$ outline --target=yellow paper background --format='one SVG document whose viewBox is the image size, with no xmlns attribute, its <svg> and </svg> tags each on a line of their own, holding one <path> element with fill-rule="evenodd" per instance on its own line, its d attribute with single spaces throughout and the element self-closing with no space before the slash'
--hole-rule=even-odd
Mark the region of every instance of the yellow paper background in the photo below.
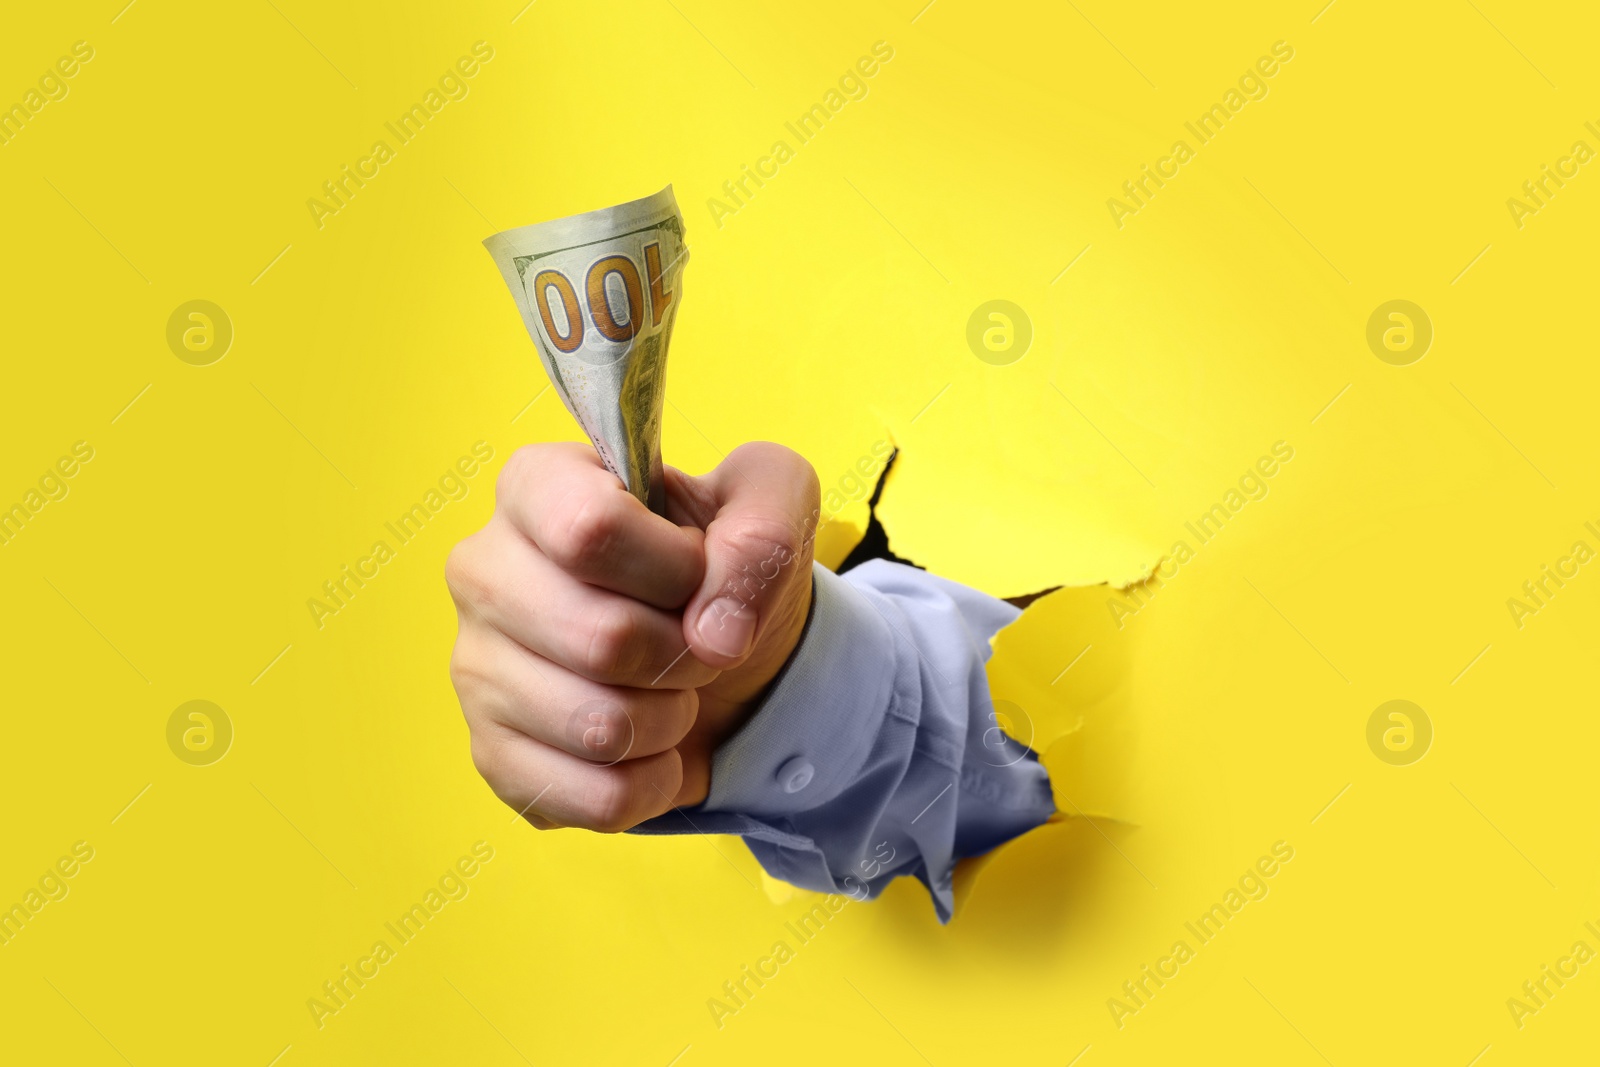
<svg viewBox="0 0 1600 1067">
<path fill-rule="evenodd" d="M 1591 963 L 1518 1027 L 1506 1003 L 1600 926 L 1592 779 L 1599 567 L 1589 563 L 1519 627 L 1505 603 L 1600 525 L 1594 458 L 1593 255 L 1600 181 L 1589 164 L 1520 228 L 1505 202 L 1600 124 L 1592 13 L 1573 3 L 1227 5 L 820 3 L 789 10 L 702 0 L 316 6 L 293 0 L 225 5 L 109 2 L 11 11 L 0 46 L 0 101 L 19 100 L 76 40 L 95 54 L 0 152 L 7 221 L 0 506 L 17 501 L 79 440 L 95 455 L 0 553 L 5 724 L 0 905 L 19 900 L 79 840 L 95 854 L 0 952 L 6 1060 L 78 1063 L 1059 1063 L 1558 1063 L 1591 1055 L 1600 994 Z M 787 928 L 816 898 L 773 890 L 738 841 L 539 834 L 515 821 L 474 774 L 446 667 L 455 621 L 441 578 L 445 553 L 491 512 L 493 473 L 519 443 L 580 436 L 553 396 L 480 239 L 492 231 L 635 198 L 673 183 L 693 250 L 670 368 L 664 454 L 694 472 L 748 438 L 791 444 L 836 488 L 882 439 L 903 449 L 881 509 L 895 550 L 942 574 L 1006 596 L 1067 584 L 1001 637 L 991 678 L 1050 748 L 1064 818 L 996 854 L 944 929 L 913 882 L 843 910 L 804 945 Z M 316 626 L 306 605 L 480 440 L 495 458 L 336 615 Z M 1295 55 L 1145 206 L 1118 227 L 1106 205 L 1279 40 Z M 306 205 L 479 40 L 495 56 L 320 229 Z M 306 1006 L 480 840 L 494 857 L 320 1029 Z M 1279 840 L 1295 857 L 1120 1028 L 1108 1005 Z M 1032 348 L 1006 367 L 977 360 L 964 338 L 972 309 L 993 298 L 1020 304 L 1034 324 Z M 1388 366 L 1366 346 L 1367 317 L 1392 298 L 1425 308 L 1436 336 L 1419 363 Z M 222 706 L 236 734 L 220 763 L 189 767 L 167 748 L 168 716 L 195 698 Z M 194 298 L 225 308 L 236 337 L 219 363 L 188 366 L 167 348 L 168 316 Z M 1367 718 L 1391 698 L 1424 708 L 1435 735 L 1421 762 L 1387 766 L 1366 745 Z M 1184 530 L 1280 440 L 1295 453 L 1207 545 Z M 881 40 L 895 53 L 807 145 L 785 130 Z M 795 157 L 720 226 L 707 201 L 782 138 Z M 707 1005 L 781 939 L 796 956 L 720 1027 Z M 1135 611 L 1122 592 L 1183 538 L 1197 551 Z M 840 525 L 866 522 L 857 493 Z"/>
</svg>

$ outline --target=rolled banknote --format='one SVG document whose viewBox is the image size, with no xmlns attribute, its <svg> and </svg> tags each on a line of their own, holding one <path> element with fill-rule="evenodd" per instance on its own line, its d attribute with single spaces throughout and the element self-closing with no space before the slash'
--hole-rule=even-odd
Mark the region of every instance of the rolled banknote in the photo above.
<svg viewBox="0 0 1600 1067">
<path fill-rule="evenodd" d="M 551 382 L 566 407 L 589 436 L 604 463 L 633 495 L 659 514 L 665 511 L 665 490 L 660 452 L 660 433 L 668 346 L 681 295 L 681 278 L 687 256 L 683 221 L 670 186 L 652 196 L 604 209 L 505 231 L 483 241 L 510 289 Z"/>
</svg>

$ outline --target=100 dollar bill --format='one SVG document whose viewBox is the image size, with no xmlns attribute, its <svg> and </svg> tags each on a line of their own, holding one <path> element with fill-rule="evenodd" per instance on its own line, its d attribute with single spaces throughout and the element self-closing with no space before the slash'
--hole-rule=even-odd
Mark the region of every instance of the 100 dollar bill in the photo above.
<svg viewBox="0 0 1600 1067">
<path fill-rule="evenodd" d="M 512 293 L 551 382 L 567 408 L 590 437 L 603 462 L 633 495 L 659 514 L 665 511 L 665 492 L 660 451 L 660 432 L 668 346 L 681 295 L 681 278 L 687 256 L 683 221 L 670 186 L 650 197 L 570 217 L 504 231 L 483 241 Z"/>
</svg>

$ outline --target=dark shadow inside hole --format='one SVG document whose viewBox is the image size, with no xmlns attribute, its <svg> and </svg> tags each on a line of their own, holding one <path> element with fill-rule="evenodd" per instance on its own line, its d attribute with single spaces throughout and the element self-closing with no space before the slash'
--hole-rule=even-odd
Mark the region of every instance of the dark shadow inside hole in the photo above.
<svg viewBox="0 0 1600 1067">
<path fill-rule="evenodd" d="M 885 528 L 877 516 L 877 507 L 884 491 L 887 480 L 899 454 L 897 448 L 890 456 L 869 500 L 869 522 L 863 537 L 839 565 L 837 573 L 843 574 L 852 568 L 873 559 L 885 559 L 921 569 L 925 568 L 911 560 L 896 554 L 890 548 Z M 1057 586 L 1029 594 L 1007 598 L 1008 602 L 1019 608 L 1025 608 L 1035 600 L 1061 587 Z"/>
<path fill-rule="evenodd" d="M 885 529 L 877 516 L 876 511 L 890 473 L 898 457 L 898 448 L 890 456 L 869 500 L 869 522 L 863 537 L 840 564 L 836 573 L 843 574 L 852 568 L 873 559 L 885 559 L 926 570 L 911 560 L 897 555 L 890 549 Z"/>
</svg>

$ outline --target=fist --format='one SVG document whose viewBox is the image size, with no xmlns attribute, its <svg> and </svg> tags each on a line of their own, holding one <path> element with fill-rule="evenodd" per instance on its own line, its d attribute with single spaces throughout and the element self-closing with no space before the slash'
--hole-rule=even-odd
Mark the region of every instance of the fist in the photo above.
<svg viewBox="0 0 1600 1067">
<path fill-rule="evenodd" d="M 708 793 L 711 753 L 750 715 L 798 642 L 810 609 L 812 541 L 819 512 L 819 483 L 809 463 L 793 451 L 771 443 L 743 444 L 703 478 L 666 468 L 667 517 L 656 516 L 624 489 L 589 446 L 560 443 L 525 446 L 512 456 L 498 478 L 496 509 L 486 527 L 457 544 L 446 565 L 446 580 L 459 615 L 459 632 L 449 668 L 469 728 L 473 763 L 497 795 L 537 828 L 575 827 L 615 833 L 672 808 L 700 803 Z"/>
</svg>

